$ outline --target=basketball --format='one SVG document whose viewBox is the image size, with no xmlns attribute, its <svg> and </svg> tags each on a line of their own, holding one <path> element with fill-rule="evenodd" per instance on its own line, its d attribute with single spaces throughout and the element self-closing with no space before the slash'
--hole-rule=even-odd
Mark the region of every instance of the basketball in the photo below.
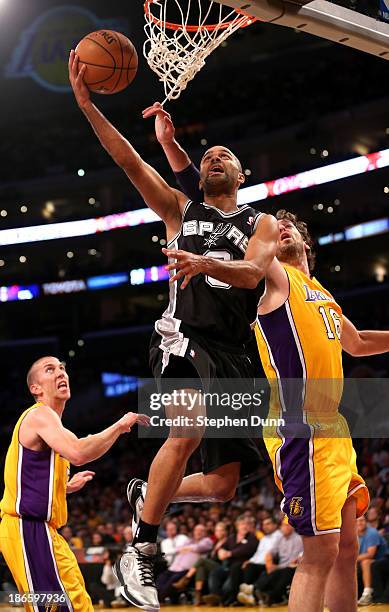
<svg viewBox="0 0 389 612">
<path fill-rule="evenodd" d="M 86 65 L 84 79 L 85 83 L 91 91 L 102 94 L 112 94 L 122 91 L 132 82 L 136 75 L 138 64 L 138 58 L 136 50 L 131 41 L 121 33 L 110 30 L 98 30 L 87 35 L 80 41 L 75 50 L 79 58 L 79 66 Z"/>
</svg>

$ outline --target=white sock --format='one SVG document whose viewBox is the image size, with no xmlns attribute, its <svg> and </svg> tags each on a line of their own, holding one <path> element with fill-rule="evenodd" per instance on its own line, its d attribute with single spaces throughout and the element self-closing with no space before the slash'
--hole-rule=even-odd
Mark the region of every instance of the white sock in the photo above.
<svg viewBox="0 0 389 612">
<path fill-rule="evenodd" d="M 369 587 L 365 587 L 363 593 L 363 595 L 372 595 L 373 591 L 373 588 Z"/>
</svg>

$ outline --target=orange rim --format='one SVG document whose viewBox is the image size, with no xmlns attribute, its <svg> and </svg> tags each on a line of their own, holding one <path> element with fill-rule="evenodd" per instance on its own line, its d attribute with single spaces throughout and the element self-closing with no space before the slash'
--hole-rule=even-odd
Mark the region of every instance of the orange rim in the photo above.
<svg viewBox="0 0 389 612">
<path fill-rule="evenodd" d="M 154 0 L 145 0 L 144 5 L 144 11 L 149 20 L 157 25 L 162 25 L 171 30 L 185 30 L 189 32 L 195 32 L 205 30 L 211 32 L 217 29 L 224 30 L 228 28 L 234 21 L 234 20 L 227 21 L 222 23 L 205 25 L 185 25 L 162 21 L 153 15 L 150 8 Z M 237 9 L 234 12 L 238 15 L 244 18 L 240 26 L 242 28 L 247 27 L 258 20 L 256 17 L 247 14 Z"/>
</svg>

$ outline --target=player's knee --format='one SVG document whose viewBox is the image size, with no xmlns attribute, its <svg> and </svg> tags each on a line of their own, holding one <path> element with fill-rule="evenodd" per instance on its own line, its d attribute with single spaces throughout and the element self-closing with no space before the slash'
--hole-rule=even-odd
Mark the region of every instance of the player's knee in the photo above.
<svg viewBox="0 0 389 612">
<path fill-rule="evenodd" d="M 215 485 L 212 490 L 214 497 L 220 502 L 226 502 L 231 501 L 234 497 L 236 492 L 236 488 L 235 483 L 233 484 L 226 482 L 222 482 L 218 481 Z"/>
<path fill-rule="evenodd" d="M 304 550 L 303 562 L 306 564 L 312 565 L 318 568 L 320 572 L 328 573 L 334 564 L 339 554 L 339 543 L 336 539 L 325 540 L 325 536 L 315 536 L 315 546 L 311 547 L 309 551 Z"/>
<path fill-rule="evenodd" d="M 177 459 L 186 457 L 191 455 L 200 443 L 201 439 L 199 438 L 173 438 L 168 438 L 166 442 L 177 457 Z"/>
<path fill-rule="evenodd" d="M 352 539 L 347 541 L 340 542 L 339 553 L 339 557 L 343 562 L 347 561 L 355 563 L 359 554 L 359 543 L 356 537 Z"/>
</svg>

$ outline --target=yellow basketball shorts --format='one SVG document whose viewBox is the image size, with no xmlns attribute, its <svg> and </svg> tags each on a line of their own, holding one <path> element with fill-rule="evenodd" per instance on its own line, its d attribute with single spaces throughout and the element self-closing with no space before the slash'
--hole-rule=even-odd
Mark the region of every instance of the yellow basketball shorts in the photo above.
<svg viewBox="0 0 389 612">
<path fill-rule="evenodd" d="M 344 420 L 341 416 L 337 426 L 344 431 L 344 437 L 337 435 L 330 437 L 324 437 L 322 432 L 309 425 L 305 425 L 305 435 L 291 435 L 290 429 L 282 427 L 277 429 L 271 428 L 264 429 L 264 440 L 273 466 L 275 481 L 284 496 L 281 506 L 282 511 L 287 515 L 289 522 L 301 536 L 311 536 L 339 532 L 342 524 L 341 511 L 348 497 L 355 497 L 357 504 L 357 516 L 364 514 L 369 506 L 369 492 L 363 479 L 358 473 L 356 463 L 356 454 Z"/>
<path fill-rule="evenodd" d="M 85 588 L 84 580 L 75 557 L 64 538 L 52 527 L 45 522 L 26 519 L 8 515 L 4 515 L 0 524 L 0 549 L 16 583 L 19 593 L 44 593 L 49 592 L 66 593 L 68 603 L 50 607 L 43 605 L 25 604 L 25 609 L 29 612 L 44 612 L 48 610 L 52 612 L 93 612 L 92 602 Z"/>
</svg>

